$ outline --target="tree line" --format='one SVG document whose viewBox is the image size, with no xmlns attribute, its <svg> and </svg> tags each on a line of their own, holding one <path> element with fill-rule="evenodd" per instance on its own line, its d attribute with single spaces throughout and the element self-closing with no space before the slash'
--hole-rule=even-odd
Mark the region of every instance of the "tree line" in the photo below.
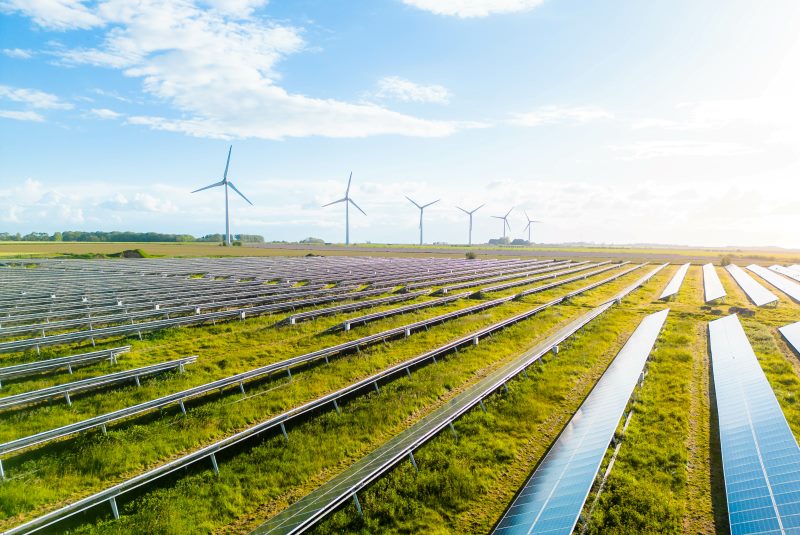
<svg viewBox="0 0 800 535">
<path fill-rule="evenodd" d="M 151 232 L 114 231 L 108 232 L 96 231 L 92 232 L 82 231 L 62 231 L 50 234 L 45 232 L 32 232 L 27 234 L 0 232 L 0 241 L 35 241 L 64 242 L 223 242 L 223 234 L 211 234 L 199 237 L 187 234 L 171 234 Z M 232 238 L 243 243 L 263 243 L 264 239 L 262 235 L 242 234 L 236 234 Z"/>
</svg>

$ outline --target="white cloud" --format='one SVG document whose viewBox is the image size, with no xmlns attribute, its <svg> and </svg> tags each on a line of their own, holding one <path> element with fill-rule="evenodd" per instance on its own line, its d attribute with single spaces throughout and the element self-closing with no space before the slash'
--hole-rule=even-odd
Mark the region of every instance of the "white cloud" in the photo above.
<svg viewBox="0 0 800 535">
<path fill-rule="evenodd" d="M 22 88 L 17 88 L 4 85 L 0 85 L 0 99 L 4 99 L 25 104 L 37 109 L 72 109 L 74 105 L 62 101 L 57 96 L 37 90 Z"/>
<path fill-rule="evenodd" d="M 531 112 L 515 114 L 509 122 L 521 126 L 538 126 L 563 123 L 582 123 L 615 118 L 612 113 L 602 108 L 596 107 L 575 107 L 545 106 Z"/>
<path fill-rule="evenodd" d="M 542 4 L 545 0 L 402 0 L 406 4 L 440 15 L 456 16 L 460 18 L 467 18 L 484 17 L 494 14 L 503 14 L 530 10 Z"/>
<path fill-rule="evenodd" d="M 381 134 L 396 134 L 414 136 L 446 136 L 471 125 L 461 122 L 432 121 L 393 111 L 379 105 L 318 98 L 289 92 L 278 85 L 281 76 L 275 66 L 287 56 L 302 51 L 305 46 L 301 29 L 268 21 L 253 14 L 253 10 L 266 2 L 255 0 L 237 0 L 233 3 L 214 0 L 201 4 L 188 0 L 142 0 L 133 4 L 122 0 L 107 0 L 92 4 L 69 4 L 75 9 L 89 16 L 86 22 L 76 22 L 76 28 L 91 24 L 102 28 L 102 43 L 93 48 L 55 50 L 61 61 L 74 64 L 87 64 L 122 70 L 125 76 L 141 79 L 145 92 L 172 105 L 176 112 L 174 117 L 141 115 L 129 119 L 127 123 L 203 137 L 279 139 L 304 136 L 359 137 Z M 42 10 L 42 4 L 34 4 L 28 9 L 21 2 L 13 4 L 46 28 L 66 23 L 58 10 Z"/>
<path fill-rule="evenodd" d="M 46 28 L 58 30 L 77 29 L 85 29 L 100 25 L 101 21 L 82 0 L 0 0 L 0 10 L 13 13 L 20 12 L 30 17 L 39 25 Z"/>
<path fill-rule="evenodd" d="M 5 56 L 17 59 L 28 59 L 33 56 L 33 52 L 29 50 L 17 48 L 12 49 L 3 49 L 2 52 Z"/>
<path fill-rule="evenodd" d="M 112 110 L 104 108 L 95 108 L 88 111 L 91 115 L 97 118 L 105 120 L 116 119 L 123 115 Z"/>
<path fill-rule="evenodd" d="M 448 104 L 450 97 L 448 89 L 440 85 L 421 85 L 396 76 L 391 76 L 380 79 L 377 84 L 378 90 L 375 94 L 376 97 L 384 99 L 391 99 L 409 102 L 432 103 Z"/>
<path fill-rule="evenodd" d="M 176 213 L 178 210 L 175 204 L 168 200 L 163 200 L 146 193 L 136 192 L 130 198 L 120 193 L 116 194 L 111 200 L 104 202 L 99 205 L 103 208 L 120 211 L 131 211 L 166 214 Z"/>
<path fill-rule="evenodd" d="M 43 116 L 37 112 L 31 111 L 0 110 L 0 118 L 12 119 L 14 120 L 25 121 L 42 122 L 45 120 Z"/>
<path fill-rule="evenodd" d="M 657 140 L 655 141 L 641 141 L 623 145 L 617 145 L 610 147 L 619 154 L 622 159 L 645 159 L 661 157 L 690 156 L 704 157 L 713 156 L 733 156 L 754 153 L 754 148 L 740 143 L 691 140 Z"/>
</svg>

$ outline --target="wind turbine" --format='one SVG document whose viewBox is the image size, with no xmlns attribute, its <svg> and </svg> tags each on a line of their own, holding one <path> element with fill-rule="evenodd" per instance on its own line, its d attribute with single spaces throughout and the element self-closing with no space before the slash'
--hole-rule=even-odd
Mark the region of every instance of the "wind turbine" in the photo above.
<svg viewBox="0 0 800 535">
<path fill-rule="evenodd" d="M 225 242 L 227 246 L 231 246 L 231 240 L 229 220 L 228 186 L 232 189 L 251 205 L 254 204 L 238 190 L 233 183 L 227 179 L 227 175 L 231 158 L 232 144 L 229 148 L 226 164 L 222 180 L 202 188 L 196 190 L 191 193 L 194 193 L 219 186 L 223 186 L 225 193 Z"/>
<path fill-rule="evenodd" d="M 531 241 L 531 236 L 532 224 L 542 222 L 538 220 L 531 220 L 528 215 L 526 211 L 524 211 L 527 221 L 527 226 L 523 229 L 523 233 L 526 229 L 528 232 L 528 242 L 530 245 Z"/>
<path fill-rule="evenodd" d="M 506 228 L 507 226 L 509 231 L 511 230 L 510 226 L 508 222 L 508 217 L 513 210 L 513 206 L 504 216 L 490 216 L 493 218 L 499 219 L 503 220 L 503 238 L 507 237 L 506 236 Z"/>
<path fill-rule="evenodd" d="M 360 212 L 366 216 L 366 214 L 349 196 L 349 192 L 351 184 L 352 178 L 352 171 L 349 177 L 345 195 L 344 197 L 338 200 L 329 203 L 322 206 L 323 207 L 331 206 L 331 205 L 339 203 L 344 202 L 346 207 L 346 245 L 349 245 L 349 205 L 351 204 L 356 207 Z"/>
<path fill-rule="evenodd" d="M 424 205 L 420 205 L 409 197 L 407 195 L 406 198 L 420 210 L 420 220 L 419 224 L 420 236 L 420 240 L 419 244 L 423 246 L 423 213 L 425 208 L 434 204 L 440 201 L 440 199 L 436 200 Z"/>
<path fill-rule="evenodd" d="M 472 239 L 473 219 L 473 215 L 476 211 L 486 205 L 484 203 L 478 207 L 472 210 L 473 211 L 468 211 L 462 208 L 457 206 L 458 209 L 465 213 L 469 215 L 469 245 L 472 246 Z"/>
</svg>

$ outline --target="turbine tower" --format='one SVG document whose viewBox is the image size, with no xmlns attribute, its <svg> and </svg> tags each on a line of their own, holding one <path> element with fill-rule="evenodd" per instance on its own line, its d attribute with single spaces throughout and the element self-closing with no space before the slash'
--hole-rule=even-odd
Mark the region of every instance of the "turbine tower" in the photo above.
<svg viewBox="0 0 800 535">
<path fill-rule="evenodd" d="M 504 216 L 490 216 L 493 218 L 499 219 L 503 220 L 503 238 L 507 237 L 506 236 L 506 226 L 510 232 L 511 229 L 510 226 L 508 222 L 508 217 L 513 210 L 513 206 Z"/>
<path fill-rule="evenodd" d="M 331 206 L 331 205 L 343 202 L 345 203 L 346 211 L 345 209 L 346 217 L 346 245 L 349 245 L 349 205 L 351 204 L 364 214 L 366 217 L 366 213 L 349 197 L 349 192 L 351 184 L 352 178 L 352 171 L 350 174 L 344 198 L 337 200 L 329 203 L 322 206 L 323 207 Z"/>
<path fill-rule="evenodd" d="M 526 229 L 528 232 L 528 242 L 530 245 L 531 241 L 531 236 L 532 224 L 535 223 L 539 223 L 542 221 L 536 220 L 531 220 L 528 215 L 526 211 L 524 211 L 527 221 L 527 225 L 523 231 L 523 233 Z"/>
<path fill-rule="evenodd" d="M 227 179 L 227 175 L 231 158 L 232 144 L 229 148 L 226 164 L 222 180 L 207 186 L 193 191 L 192 193 L 194 193 L 219 186 L 223 186 L 225 193 L 225 244 L 229 247 L 231 244 L 231 239 L 229 217 L 228 186 L 232 189 L 251 205 L 254 204 L 238 190 L 233 183 Z"/>
<path fill-rule="evenodd" d="M 434 204 L 440 201 L 440 199 L 436 200 L 424 205 L 420 205 L 409 197 L 407 195 L 406 198 L 420 210 L 419 231 L 420 229 L 420 240 L 419 244 L 423 246 L 423 213 L 425 208 Z"/>
<path fill-rule="evenodd" d="M 468 245 L 471 246 L 472 244 L 473 217 L 474 213 L 485 205 L 484 203 L 478 207 L 472 210 L 473 211 L 468 211 L 462 208 L 457 206 L 458 209 L 465 213 L 469 216 L 469 240 Z"/>
</svg>

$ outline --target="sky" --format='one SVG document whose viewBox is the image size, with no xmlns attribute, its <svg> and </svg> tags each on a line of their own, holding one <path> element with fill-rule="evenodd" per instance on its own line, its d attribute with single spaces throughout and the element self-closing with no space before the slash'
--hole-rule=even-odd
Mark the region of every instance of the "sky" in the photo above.
<svg viewBox="0 0 800 535">
<path fill-rule="evenodd" d="M 653 243 L 710 246 L 800 246 L 800 1 L 683 0 L 347 0 L 0 0 L 0 231 L 133 230 L 201 235 L 224 232 L 224 198 L 220 188 L 190 193 L 222 178 L 228 147 L 233 146 L 229 178 L 253 203 L 252 207 L 234 194 L 230 201 L 232 231 L 291 241 L 312 236 L 335 242 L 344 241 L 344 205 L 320 206 L 343 196 L 349 174 L 353 172 L 352 198 L 368 215 L 351 210 L 351 242 L 412 243 L 418 241 L 419 212 L 404 196 L 422 203 L 442 199 L 425 211 L 425 242 L 466 243 L 469 218 L 455 207 L 476 208 L 473 242 L 501 236 L 502 222 L 491 217 L 510 210 L 511 238 L 527 238 L 526 217 L 542 221 L 533 225 L 533 242 Z"/>
</svg>

